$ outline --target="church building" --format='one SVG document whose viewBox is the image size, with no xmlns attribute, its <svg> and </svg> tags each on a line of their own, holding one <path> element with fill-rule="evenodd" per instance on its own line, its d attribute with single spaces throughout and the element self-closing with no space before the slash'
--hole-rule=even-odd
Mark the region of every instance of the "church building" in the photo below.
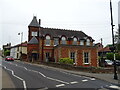
<svg viewBox="0 0 120 90">
<path fill-rule="evenodd" d="M 28 54 L 27 59 L 29 61 L 48 62 L 58 62 L 60 58 L 68 58 L 73 59 L 76 66 L 92 66 L 97 67 L 98 65 L 98 57 L 97 53 L 98 53 L 97 49 L 98 48 L 93 45 L 94 40 L 89 36 L 85 34 L 85 33 L 81 31 L 69 30 L 64 29 L 48 28 L 41 27 L 41 22 L 40 18 L 38 23 L 37 18 L 38 17 L 34 16 L 31 22 L 28 27 L 28 41 L 27 50 Z"/>
</svg>

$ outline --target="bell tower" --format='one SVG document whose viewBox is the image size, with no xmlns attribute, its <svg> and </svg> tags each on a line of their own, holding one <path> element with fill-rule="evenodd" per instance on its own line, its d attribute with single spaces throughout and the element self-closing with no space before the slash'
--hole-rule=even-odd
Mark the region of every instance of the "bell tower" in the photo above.
<svg viewBox="0 0 120 90">
<path fill-rule="evenodd" d="M 36 37 L 38 40 L 39 35 L 39 31 L 40 25 L 37 20 L 37 17 L 35 16 L 33 16 L 33 18 L 31 22 L 28 26 L 28 42 L 33 38 L 31 37 Z"/>
</svg>

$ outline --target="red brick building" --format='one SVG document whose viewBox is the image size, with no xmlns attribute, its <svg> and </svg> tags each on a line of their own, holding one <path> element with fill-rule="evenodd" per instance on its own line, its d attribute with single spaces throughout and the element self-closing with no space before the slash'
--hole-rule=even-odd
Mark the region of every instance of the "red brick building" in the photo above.
<svg viewBox="0 0 120 90">
<path fill-rule="evenodd" d="M 36 16 L 34 16 L 32 21 L 31 22 L 28 27 L 28 48 L 27 46 L 28 54 L 28 60 L 31 61 L 35 61 L 46 62 L 51 61 L 58 62 L 60 58 L 69 58 L 73 59 L 75 64 L 78 66 L 93 66 L 97 67 L 98 65 L 97 48 L 98 47 L 93 46 L 93 44 L 94 40 L 89 36 L 84 33 L 85 32 L 79 31 L 69 30 L 61 29 L 49 28 L 45 28 L 40 26 L 40 18 L 38 23 Z"/>
</svg>

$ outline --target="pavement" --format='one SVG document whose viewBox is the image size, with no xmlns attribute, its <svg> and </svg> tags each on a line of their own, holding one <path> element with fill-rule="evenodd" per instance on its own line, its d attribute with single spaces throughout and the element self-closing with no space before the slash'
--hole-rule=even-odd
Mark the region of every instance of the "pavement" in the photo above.
<svg viewBox="0 0 120 90">
<path fill-rule="evenodd" d="M 8 73 L 3 69 L 2 70 L 2 88 L 15 88 L 14 84 L 11 79 Z"/>
<path fill-rule="evenodd" d="M 90 73 L 78 71 L 72 71 L 59 68 L 49 66 L 38 64 L 31 63 L 34 65 L 39 66 L 45 68 L 50 68 L 51 69 L 60 71 L 74 74 L 85 76 L 90 77 L 94 77 L 94 78 L 102 80 L 107 81 L 114 84 L 118 84 L 118 80 L 114 80 L 114 78 L 113 80 L 114 74 L 110 74 L 100 73 L 101 74 L 97 73 Z M 3 70 L 2 74 L 3 73 L 2 79 L 3 77 L 3 82 L 2 81 L 3 85 L 2 84 L 3 88 L 14 88 L 15 87 L 12 81 L 11 80 L 11 79 L 8 74 L 9 73 L 7 73 Z M 24 63 L 29 63 L 27 62 L 26 62 Z M 8 83 L 3 83 L 5 82 L 6 82 Z M 29 64 L 31 64 L 30 62 Z"/>
</svg>

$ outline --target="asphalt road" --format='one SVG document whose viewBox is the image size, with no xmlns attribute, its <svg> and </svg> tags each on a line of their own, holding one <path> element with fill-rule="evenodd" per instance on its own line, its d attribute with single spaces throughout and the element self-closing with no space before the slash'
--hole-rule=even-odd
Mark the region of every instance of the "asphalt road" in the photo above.
<svg viewBox="0 0 120 90">
<path fill-rule="evenodd" d="M 22 89 L 26 90 L 30 88 L 38 89 L 42 90 L 50 88 L 76 88 L 83 89 L 85 88 L 89 90 L 109 90 L 109 89 L 113 90 L 112 86 L 116 86 L 114 84 L 104 81 L 93 78 L 77 75 L 68 73 L 61 71 L 56 70 L 41 66 L 31 65 L 33 64 L 26 64 L 28 63 L 13 61 L 15 62 L 10 61 L 12 62 L 1 60 L 0 61 L 3 64 L 0 64 L 6 72 L 10 75 L 11 79 L 13 82 L 16 88 L 24 88 Z"/>
</svg>

